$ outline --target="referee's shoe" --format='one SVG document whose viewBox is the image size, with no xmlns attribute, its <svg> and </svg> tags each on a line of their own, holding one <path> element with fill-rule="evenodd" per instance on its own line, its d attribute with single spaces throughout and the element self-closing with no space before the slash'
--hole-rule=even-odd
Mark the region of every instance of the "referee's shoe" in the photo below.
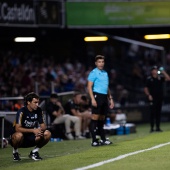
<svg viewBox="0 0 170 170">
<path fill-rule="evenodd" d="M 101 146 L 101 145 L 100 141 L 95 141 L 91 143 L 91 146 L 95 147 L 100 146 Z"/>
<path fill-rule="evenodd" d="M 113 142 L 109 141 L 108 137 L 105 141 L 101 140 L 100 141 L 101 145 L 111 145 L 112 143 Z"/>
</svg>

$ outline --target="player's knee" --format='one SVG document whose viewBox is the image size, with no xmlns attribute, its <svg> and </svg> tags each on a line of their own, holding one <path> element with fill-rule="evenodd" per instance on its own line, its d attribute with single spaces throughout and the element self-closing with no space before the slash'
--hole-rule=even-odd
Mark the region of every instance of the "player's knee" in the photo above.
<svg viewBox="0 0 170 170">
<path fill-rule="evenodd" d="M 51 138 L 51 132 L 48 130 L 47 129 L 44 133 L 44 137 L 48 139 Z"/>
<path fill-rule="evenodd" d="M 19 141 L 23 140 L 23 134 L 19 132 L 17 132 L 13 134 L 12 137 L 12 141 Z"/>
</svg>

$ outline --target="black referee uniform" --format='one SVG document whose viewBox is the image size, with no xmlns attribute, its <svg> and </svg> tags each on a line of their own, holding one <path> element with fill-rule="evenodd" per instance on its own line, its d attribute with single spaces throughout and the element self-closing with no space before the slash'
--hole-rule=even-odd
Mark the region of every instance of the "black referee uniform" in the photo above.
<svg viewBox="0 0 170 170">
<path fill-rule="evenodd" d="M 150 102 L 150 123 L 151 131 L 149 132 L 153 132 L 154 130 L 154 125 L 156 122 L 156 131 L 163 131 L 160 128 L 161 115 L 161 111 L 163 99 L 163 83 L 165 80 L 165 78 L 160 75 L 159 75 L 156 77 L 150 76 L 147 78 L 145 88 L 147 88 L 149 92 L 149 96 L 150 95 L 152 96 L 152 100 L 148 101 Z"/>
</svg>

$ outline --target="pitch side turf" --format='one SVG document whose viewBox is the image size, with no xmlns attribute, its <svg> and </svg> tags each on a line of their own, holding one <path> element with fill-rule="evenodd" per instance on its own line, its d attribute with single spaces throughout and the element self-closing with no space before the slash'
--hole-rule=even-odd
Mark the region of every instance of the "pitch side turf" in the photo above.
<svg viewBox="0 0 170 170">
<path fill-rule="evenodd" d="M 169 162 L 170 154 L 170 122 L 161 124 L 162 132 L 149 133 L 149 124 L 139 125 L 138 124 L 136 128 L 137 132 L 129 135 L 113 136 L 109 136 L 110 140 L 113 141 L 113 144 L 109 146 L 93 147 L 90 146 L 91 141 L 90 139 L 71 141 L 53 142 L 49 142 L 45 147 L 40 150 L 40 156 L 44 159 L 41 161 L 34 161 L 28 158 L 29 151 L 33 148 L 22 149 L 18 149 L 22 160 L 18 162 L 14 162 L 12 158 L 12 149 L 9 145 L 6 149 L 0 149 L 0 170 L 70 170 L 74 169 L 81 170 L 89 169 L 102 170 L 106 169 L 109 170 L 149 170 L 166 170 L 170 168 L 170 160 Z"/>
</svg>

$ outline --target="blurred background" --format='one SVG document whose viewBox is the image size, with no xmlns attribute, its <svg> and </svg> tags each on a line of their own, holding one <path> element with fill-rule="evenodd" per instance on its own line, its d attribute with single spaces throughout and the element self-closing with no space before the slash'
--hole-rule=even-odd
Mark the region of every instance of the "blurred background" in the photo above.
<svg viewBox="0 0 170 170">
<path fill-rule="evenodd" d="M 110 89 L 116 103 L 116 108 L 123 108 L 127 114 L 127 120 L 130 122 L 148 122 L 148 104 L 143 89 L 146 77 L 149 75 L 151 66 L 155 65 L 164 67 L 168 74 L 170 71 L 170 38 L 169 34 L 170 20 L 170 1 L 124 0 L 32 0 L 1 0 L 0 5 L 0 111 L 12 111 L 12 107 L 20 97 L 22 98 L 25 94 L 31 91 L 35 91 L 40 95 L 42 100 L 48 98 L 52 92 L 58 93 L 61 98 L 68 97 L 76 91 L 86 93 L 87 76 L 94 66 L 94 57 L 98 54 L 103 54 L 106 58 L 106 65 L 105 69 L 108 71 L 110 78 Z M 161 119 L 168 122 L 170 118 L 169 113 L 170 107 L 169 103 L 170 90 L 169 81 L 164 85 L 164 92 L 165 98 L 162 110 L 163 114 Z M 85 38 L 90 36 L 97 37 L 105 36 L 108 39 L 104 41 L 85 41 Z M 146 39 L 144 35 L 167 34 L 167 38 Z M 17 37 L 33 38 L 28 42 L 18 41 Z"/>
</svg>

